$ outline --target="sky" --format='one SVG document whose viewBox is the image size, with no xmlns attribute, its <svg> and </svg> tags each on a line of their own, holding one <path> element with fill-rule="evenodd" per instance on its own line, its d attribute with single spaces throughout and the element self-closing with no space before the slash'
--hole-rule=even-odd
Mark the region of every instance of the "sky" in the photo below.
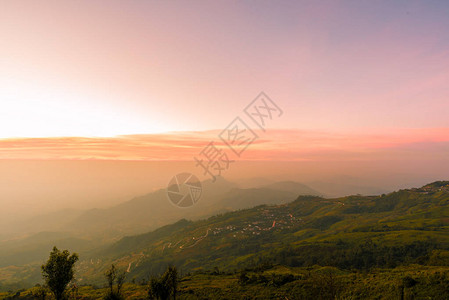
<svg viewBox="0 0 449 300">
<path fill-rule="evenodd" d="M 269 126 L 278 129 L 358 131 L 376 130 L 383 134 L 394 128 L 446 128 L 449 109 L 449 4 L 445 1 L 243 1 L 54 1 L 33 2 L 3 1 L 0 5 L 0 37 L 3 42 L 0 48 L 0 138 L 35 137 L 113 137 L 119 135 L 149 134 L 179 131 L 203 131 L 224 129 L 262 90 L 281 107 L 285 114 Z"/>
<path fill-rule="evenodd" d="M 269 168 L 242 163 L 228 172 L 236 177 L 273 176 L 309 181 L 336 175 L 366 178 L 363 184 L 371 183 L 391 189 L 425 183 L 429 180 L 448 178 L 449 123 L 449 1 L 107 1 L 0 1 L 0 198 L 3 212 L 31 207 L 37 211 L 62 207 L 68 203 L 96 206 L 99 198 L 110 204 L 163 186 L 179 168 L 174 165 L 160 167 L 157 162 L 189 162 L 181 168 L 194 167 L 194 158 L 212 141 L 234 160 L 272 163 Z M 237 120 L 244 122 L 257 137 L 240 156 L 233 153 L 222 138 Z M 261 129 L 245 110 L 253 106 L 262 91 L 271 99 L 270 106 L 279 108 Z"/>
</svg>

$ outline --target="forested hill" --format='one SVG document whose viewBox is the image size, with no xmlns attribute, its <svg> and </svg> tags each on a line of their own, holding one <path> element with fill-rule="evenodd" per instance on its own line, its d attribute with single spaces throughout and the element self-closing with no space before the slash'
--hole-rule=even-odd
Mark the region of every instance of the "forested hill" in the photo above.
<svg viewBox="0 0 449 300">
<path fill-rule="evenodd" d="M 333 266 L 343 269 L 369 269 L 375 267 L 394 267 L 407 264 L 438 265 L 449 265 L 449 181 L 438 181 L 420 188 L 399 191 L 379 196 L 351 196 L 333 199 L 326 199 L 314 196 L 302 196 L 287 205 L 261 206 L 215 216 L 208 219 L 194 222 L 183 220 L 145 234 L 124 238 L 108 248 L 93 253 L 79 263 L 78 278 L 84 282 L 101 280 L 103 270 L 112 263 L 127 269 L 130 278 L 140 279 L 161 271 L 169 264 L 174 264 L 184 272 L 218 269 L 231 271 L 249 267 L 278 264 L 294 267 L 318 265 Z"/>
</svg>

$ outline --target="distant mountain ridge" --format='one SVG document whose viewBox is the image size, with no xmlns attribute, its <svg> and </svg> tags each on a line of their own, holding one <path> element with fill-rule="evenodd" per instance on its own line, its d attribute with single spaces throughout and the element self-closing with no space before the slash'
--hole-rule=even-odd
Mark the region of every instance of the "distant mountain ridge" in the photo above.
<svg viewBox="0 0 449 300">
<path fill-rule="evenodd" d="M 76 210 L 67 210 L 30 219 L 27 225 L 22 223 L 15 226 L 31 231 L 36 229 L 36 233 L 40 231 L 66 231 L 79 236 L 100 238 L 106 241 L 115 239 L 126 235 L 142 233 L 176 221 L 182 218 L 196 219 L 203 218 L 219 213 L 246 208 L 261 204 L 276 204 L 290 202 L 299 195 L 316 195 L 320 193 L 305 185 L 294 182 L 280 182 L 249 189 L 241 188 L 235 183 L 227 181 L 222 177 L 218 177 L 216 183 L 209 180 L 203 182 L 203 192 L 200 200 L 192 207 L 182 210 L 175 207 L 168 200 L 166 190 L 162 189 L 127 201 L 109 208 L 99 209 L 92 209 L 84 211 Z"/>
<path fill-rule="evenodd" d="M 314 190 L 302 184 L 293 182 L 275 183 L 262 187 L 250 189 L 240 189 L 237 184 L 228 181 L 220 177 L 216 182 L 208 181 L 203 182 L 203 193 L 200 200 L 192 207 L 180 210 L 169 203 L 165 188 L 144 196 L 138 197 L 108 209 L 96 209 L 85 212 L 68 224 L 67 229 L 72 229 L 78 232 L 101 233 L 107 231 L 118 236 L 125 234 L 144 232 L 183 218 L 196 219 L 207 217 L 218 213 L 251 207 L 257 205 L 286 203 L 293 200 L 299 195 L 320 194 Z"/>
<path fill-rule="evenodd" d="M 299 195 L 308 195 L 323 196 L 323 194 L 315 190 L 304 184 L 293 181 L 278 181 L 280 182 L 276 182 L 261 186 L 262 187 L 270 189 L 286 191 Z"/>
</svg>

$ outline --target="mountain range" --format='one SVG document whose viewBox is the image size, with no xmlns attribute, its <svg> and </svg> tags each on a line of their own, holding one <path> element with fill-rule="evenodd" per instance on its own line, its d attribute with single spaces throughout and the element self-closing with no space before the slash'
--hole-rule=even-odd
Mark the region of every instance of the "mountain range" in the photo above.
<svg viewBox="0 0 449 300">
<path fill-rule="evenodd" d="M 183 273 L 216 269 L 231 271 L 272 263 L 295 267 L 319 265 L 332 266 L 345 269 L 368 269 L 374 267 L 392 267 L 405 264 L 449 265 L 449 181 L 439 181 L 419 188 L 407 189 L 377 196 L 366 196 L 358 195 L 328 199 L 315 195 L 290 197 L 300 185 L 283 182 L 255 189 L 226 188 L 222 197 L 215 202 L 223 212 L 193 221 L 186 218 L 145 233 L 123 237 L 114 242 L 86 246 L 83 242 L 69 250 L 80 252 L 81 259 L 77 267 L 77 280 L 81 283 L 102 284 L 104 270 L 112 264 L 127 271 L 129 279 L 144 280 L 161 271 L 169 264 L 175 264 Z M 18 267 L 15 273 L 7 265 L 0 269 L 15 274 L 32 267 L 31 261 L 27 266 Z M 39 281 L 38 272 L 30 273 L 22 284 Z M 135 198 L 123 207 L 134 206 L 144 198 Z M 255 206 L 251 208 L 239 207 L 242 202 Z M 284 187 L 284 191 L 273 189 Z M 47 244 L 50 249 L 54 244 Z"/>
</svg>

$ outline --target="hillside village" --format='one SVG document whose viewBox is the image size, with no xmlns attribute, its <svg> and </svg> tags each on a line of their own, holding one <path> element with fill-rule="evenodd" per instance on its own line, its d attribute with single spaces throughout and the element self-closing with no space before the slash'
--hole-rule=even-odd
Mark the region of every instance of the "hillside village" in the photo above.
<svg viewBox="0 0 449 300">
<path fill-rule="evenodd" d="M 410 189 L 411 191 L 420 193 L 425 194 L 434 193 L 443 191 L 444 192 L 449 192 L 449 182 L 447 181 L 438 181 L 431 184 L 426 185 L 420 188 L 416 188 Z"/>
</svg>

